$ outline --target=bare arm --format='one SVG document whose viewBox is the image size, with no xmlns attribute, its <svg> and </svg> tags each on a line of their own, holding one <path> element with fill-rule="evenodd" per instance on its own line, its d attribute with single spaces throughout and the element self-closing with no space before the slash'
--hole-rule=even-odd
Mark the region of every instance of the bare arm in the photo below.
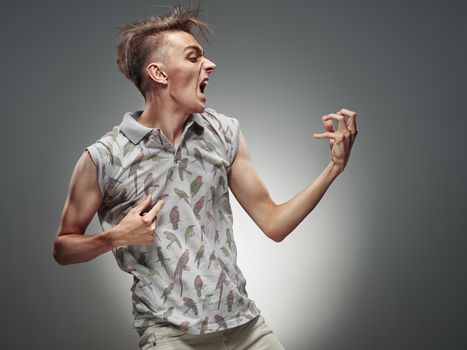
<svg viewBox="0 0 467 350">
<path fill-rule="evenodd" d="M 267 236 L 277 242 L 282 241 L 317 205 L 334 179 L 342 172 L 348 159 L 352 140 L 344 139 L 344 135 L 339 135 L 330 142 L 332 160 L 315 180 L 305 189 L 290 200 L 282 204 L 276 204 L 272 199 L 266 187 L 259 177 L 250 159 L 246 143 L 242 134 L 240 134 L 239 148 L 229 174 L 229 185 L 233 193 L 239 202 L 253 220 Z M 332 137 L 329 134 L 335 134 L 330 117 L 324 116 L 323 121 L 328 132 L 325 136 L 314 134 L 318 138 Z M 338 158 L 334 154 L 333 149 L 339 148 Z M 345 149 L 341 149 L 342 142 L 347 142 Z M 353 134 L 354 139 L 357 130 Z"/>
<path fill-rule="evenodd" d="M 87 151 L 84 151 L 76 165 L 71 178 L 68 195 L 65 203 L 53 248 L 53 256 L 58 263 L 63 265 L 89 261 L 102 254 L 120 245 L 133 244 L 151 244 L 154 238 L 155 220 L 157 213 L 163 205 L 163 201 L 159 201 L 149 212 L 143 213 L 150 204 L 151 199 L 150 195 L 142 202 L 135 207 L 123 218 L 121 222 L 110 230 L 98 233 L 85 235 L 86 229 L 103 200 L 98 183 L 96 167 Z"/>
</svg>

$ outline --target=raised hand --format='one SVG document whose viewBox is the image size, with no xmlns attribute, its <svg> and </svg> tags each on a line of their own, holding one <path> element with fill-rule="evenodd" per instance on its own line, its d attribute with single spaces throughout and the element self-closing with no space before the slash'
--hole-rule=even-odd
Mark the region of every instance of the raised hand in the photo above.
<svg viewBox="0 0 467 350">
<path fill-rule="evenodd" d="M 132 245 L 148 245 L 152 244 L 156 234 L 155 232 L 156 220 L 157 215 L 164 203 L 164 200 L 159 200 L 149 211 L 145 212 L 146 209 L 149 208 L 151 201 L 151 195 L 148 195 L 145 200 L 130 210 L 115 228 L 113 238 L 115 246 Z"/>
<path fill-rule="evenodd" d="M 333 113 L 323 116 L 322 118 L 326 132 L 320 133 L 315 133 L 314 137 L 318 139 L 328 139 L 331 153 L 331 159 L 333 163 L 342 173 L 349 159 L 352 147 L 358 132 L 356 124 L 356 112 L 346 109 L 342 109 L 334 115 Z M 332 120 L 336 120 L 338 124 L 337 130 L 335 130 Z"/>
</svg>

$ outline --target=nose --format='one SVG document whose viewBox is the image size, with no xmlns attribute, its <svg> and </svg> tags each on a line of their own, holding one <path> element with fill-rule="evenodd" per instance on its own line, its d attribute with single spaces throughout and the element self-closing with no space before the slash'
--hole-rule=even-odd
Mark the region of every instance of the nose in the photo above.
<svg viewBox="0 0 467 350">
<path fill-rule="evenodd" d="M 212 73 L 216 68 L 216 67 L 215 63 L 210 60 L 206 58 L 205 57 L 205 62 L 204 67 L 205 65 L 204 69 L 205 69 L 207 73 Z"/>
</svg>

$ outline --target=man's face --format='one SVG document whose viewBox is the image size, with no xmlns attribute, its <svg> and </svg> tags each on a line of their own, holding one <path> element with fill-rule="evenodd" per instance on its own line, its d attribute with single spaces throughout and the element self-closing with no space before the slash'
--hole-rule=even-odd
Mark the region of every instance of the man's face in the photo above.
<svg viewBox="0 0 467 350">
<path fill-rule="evenodd" d="M 164 67 L 167 75 L 168 89 L 169 94 L 173 101 L 184 111 L 188 114 L 193 113 L 199 113 L 203 112 L 205 108 L 206 97 L 204 90 L 209 74 L 215 70 L 216 66 L 213 62 L 204 57 L 204 53 L 202 48 L 197 41 L 191 34 L 181 31 L 167 32 L 165 38 L 168 45 L 166 60 Z"/>
</svg>

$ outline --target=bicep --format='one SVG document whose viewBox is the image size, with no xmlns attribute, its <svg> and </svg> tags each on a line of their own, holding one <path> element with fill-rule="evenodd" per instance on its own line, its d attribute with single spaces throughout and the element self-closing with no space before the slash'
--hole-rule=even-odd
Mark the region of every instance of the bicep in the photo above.
<svg viewBox="0 0 467 350">
<path fill-rule="evenodd" d="M 78 161 L 72 174 L 69 186 L 67 198 L 63 209 L 57 236 L 72 233 L 78 233 L 83 234 L 101 204 L 103 199 L 98 182 L 96 165 L 93 162 L 88 151 L 84 151 Z"/>
<path fill-rule="evenodd" d="M 250 158 L 245 139 L 240 131 L 239 140 L 239 145 L 236 157 L 232 165 L 228 176 L 229 180 L 229 186 L 237 200 L 257 225 L 266 233 L 268 224 L 271 216 L 277 206 L 272 199 L 268 190 L 260 178 Z"/>
</svg>

